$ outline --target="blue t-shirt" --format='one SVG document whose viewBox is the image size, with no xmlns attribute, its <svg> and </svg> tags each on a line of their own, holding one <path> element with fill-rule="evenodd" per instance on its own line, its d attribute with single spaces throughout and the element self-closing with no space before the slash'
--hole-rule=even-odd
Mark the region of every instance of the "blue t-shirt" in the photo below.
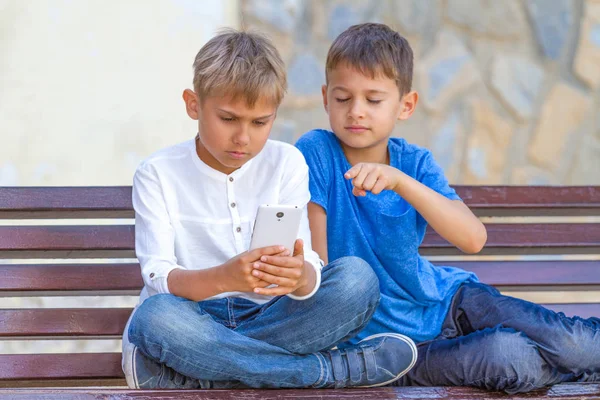
<svg viewBox="0 0 600 400">
<path fill-rule="evenodd" d="M 338 140 L 332 132 L 324 130 L 313 130 L 302 136 L 296 145 L 304 155 L 309 166 L 309 181 L 311 201 L 323 207 L 327 214 L 328 257 L 330 262 L 345 256 L 356 256 L 362 258 L 372 266 L 380 281 L 381 295 L 380 304 L 371 321 L 354 341 L 376 333 L 395 332 L 407 335 L 417 342 L 430 340 L 439 335 L 453 296 L 460 285 L 467 280 L 477 281 L 476 275 L 457 268 L 435 266 L 419 255 L 418 249 L 424 237 L 427 222 L 411 205 L 395 192 L 387 190 L 377 195 L 368 192 L 366 197 L 357 197 L 352 194 L 352 184 L 342 176 L 351 166 L 345 156 Z M 398 169 L 449 199 L 461 200 L 449 185 L 441 168 L 437 165 L 429 151 L 399 138 L 390 138 L 388 145 L 391 166 Z"/>
</svg>

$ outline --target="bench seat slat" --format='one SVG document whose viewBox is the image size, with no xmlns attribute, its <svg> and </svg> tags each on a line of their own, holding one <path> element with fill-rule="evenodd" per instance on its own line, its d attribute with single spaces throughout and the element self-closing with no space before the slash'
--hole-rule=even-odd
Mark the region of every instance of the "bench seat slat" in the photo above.
<svg viewBox="0 0 600 400">
<path fill-rule="evenodd" d="M 86 353 L 66 354 L 0 354 L 0 380 L 27 380 L 50 379 L 76 379 L 80 378 L 97 379 L 107 379 L 120 378 L 124 377 L 121 367 L 121 353 Z"/>
<path fill-rule="evenodd" d="M 351 400 L 361 399 L 369 400 L 434 399 L 444 400 L 459 399 L 470 400 L 493 399 L 507 399 L 507 395 L 501 392 L 494 392 L 465 387 L 384 387 L 364 389 L 320 389 L 252 390 L 185 390 L 181 391 L 169 390 L 92 389 L 0 389 L 0 399 L 8 398 L 15 400 L 43 399 L 48 400 L 101 400 L 136 399 L 140 400 L 151 399 L 208 400 L 230 400 L 243 398 L 257 400 L 319 400 L 328 399 Z M 510 395 L 509 398 L 515 400 L 526 399 L 530 400 L 547 399 L 600 399 L 600 384 L 571 384 L 556 385 L 547 389 L 543 389 L 523 394 Z"/>
<path fill-rule="evenodd" d="M 122 264 L 40 264 L 14 265 L 8 264 L 0 265 L 0 289 L 0 296 L 5 292 L 58 292 L 75 291 L 79 292 L 90 291 L 129 291 L 133 294 L 138 294 L 143 285 L 139 263 L 124 263 Z"/>
<path fill-rule="evenodd" d="M 121 264 L 54 264 L 0 265 L 0 296 L 9 296 L 15 293 L 22 295 L 33 295 L 41 292 L 46 294 L 54 292 L 63 295 L 69 295 L 69 290 L 79 293 L 90 292 L 104 292 L 108 295 L 112 291 L 137 295 L 143 286 L 139 264 L 135 263 Z M 545 260 L 541 261 L 435 261 L 434 264 L 442 266 L 453 266 L 475 272 L 481 281 L 496 286 L 551 286 L 578 285 L 583 286 L 600 285 L 600 261 L 582 261 L 566 260 L 552 261 Z"/>
<path fill-rule="evenodd" d="M 134 226 L 129 225 L 105 226 L 0 226 L 0 258 L 63 257 L 67 258 L 97 256 L 134 257 Z M 523 253 L 570 253 L 594 254 L 600 251 L 600 223 L 547 223 L 545 224 L 487 224 L 488 240 L 482 254 Z M 432 230 L 428 228 L 421 249 L 422 254 L 459 254 L 461 252 Z"/>
<path fill-rule="evenodd" d="M 92 338 L 115 339 L 121 338 L 122 333 L 132 310 L 128 308 L 88 308 L 84 309 L 0 309 L 0 339 L 46 338 L 57 339 L 88 339 Z M 563 312 L 569 316 L 577 315 L 584 318 L 600 315 L 600 303 L 581 303 L 579 304 L 551 304 L 545 305 L 550 309 Z"/>
<path fill-rule="evenodd" d="M 463 200 L 478 216 L 559 216 L 594 215 L 600 215 L 600 186 L 562 186 L 558 187 L 546 186 L 455 186 L 456 191 Z"/>
<path fill-rule="evenodd" d="M 130 218 L 134 216 L 131 199 L 131 186 L 112 186 L 110 187 L 8 187 L 0 188 L 0 218 L 8 218 L 12 219 L 21 218 Z"/>
<path fill-rule="evenodd" d="M 0 219 L 5 218 L 133 218 L 130 186 L 113 186 L 109 187 L 0 187 Z M 453 186 L 461 198 L 479 215 L 600 215 L 600 186 L 573 186 L 569 187 L 529 186 L 459 186 Z"/>
<path fill-rule="evenodd" d="M 34 337 L 63 338 L 75 337 L 84 338 L 108 336 L 120 339 L 127 321 L 132 311 L 130 308 L 95 308 L 73 309 L 45 309 L 0 309 L 0 338 L 5 339 Z"/>
<path fill-rule="evenodd" d="M 441 266 L 452 266 L 476 273 L 480 281 L 495 286 L 510 286 L 525 287 L 577 285 L 581 286 L 600 285 L 600 261 L 580 261 L 568 260 L 550 261 L 546 260 L 540 261 L 514 261 L 442 261 L 433 263 Z"/>
</svg>

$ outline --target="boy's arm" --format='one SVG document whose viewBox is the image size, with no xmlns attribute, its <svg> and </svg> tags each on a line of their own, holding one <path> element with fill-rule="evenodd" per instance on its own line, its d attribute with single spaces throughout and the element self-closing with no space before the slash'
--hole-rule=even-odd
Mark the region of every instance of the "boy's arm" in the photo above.
<svg viewBox="0 0 600 400">
<path fill-rule="evenodd" d="M 433 160 L 431 154 L 426 154 L 422 160 L 421 169 L 423 173 L 419 178 L 423 183 L 409 176 L 403 172 L 389 165 L 369 163 L 358 163 L 345 173 L 345 179 L 351 179 L 354 186 L 353 193 L 358 196 L 366 196 L 366 191 L 370 191 L 374 194 L 378 194 L 383 190 L 393 190 L 414 207 L 418 212 L 437 233 L 449 242 L 464 252 L 472 254 L 481 251 L 487 239 L 487 233 L 485 227 L 448 185 L 441 169 Z M 436 188 L 448 197 L 444 196 L 428 186 Z M 456 200 L 448 198 L 455 196 Z"/>
<path fill-rule="evenodd" d="M 449 242 L 464 252 L 471 254 L 478 253 L 483 247 L 487 239 L 487 233 L 485 227 L 481 222 L 461 200 L 451 200 L 447 198 L 400 171 L 396 170 L 398 174 L 398 183 L 393 190 L 410 203 L 437 233 Z"/>
<path fill-rule="evenodd" d="M 327 236 L 327 214 L 324 208 L 317 204 L 312 202 L 308 203 L 308 216 L 310 224 L 310 228 L 313 248 L 327 266 L 328 263 Z"/>
<path fill-rule="evenodd" d="M 136 255 L 140 262 L 142 275 L 145 285 L 159 293 L 168 293 L 194 300 L 206 298 L 216 294 L 220 290 L 216 284 L 218 277 L 218 271 L 212 268 L 208 270 L 198 271 L 191 271 L 178 264 L 174 251 L 175 237 L 164 198 L 160 182 L 150 167 L 140 167 L 136 172 L 133 183 L 132 200 L 135 211 L 136 241 Z"/>
<path fill-rule="evenodd" d="M 253 288 L 252 283 L 261 287 L 259 280 L 251 276 L 251 263 L 261 256 L 253 253 L 250 257 L 242 258 L 236 257 L 221 266 L 200 270 L 188 270 L 177 263 L 174 250 L 175 236 L 159 180 L 150 168 L 138 168 L 134 177 L 132 200 L 135 211 L 135 224 L 136 232 L 135 239 L 136 255 L 140 263 L 142 275 L 145 285 L 157 293 L 169 293 L 195 301 L 199 301 L 223 292 L 239 290 L 251 292 Z M 240 268 L 246 268 L 247 274 L 239 271 Z M 251 260 L 252 255 L 257 258 Z"/>
</svg>

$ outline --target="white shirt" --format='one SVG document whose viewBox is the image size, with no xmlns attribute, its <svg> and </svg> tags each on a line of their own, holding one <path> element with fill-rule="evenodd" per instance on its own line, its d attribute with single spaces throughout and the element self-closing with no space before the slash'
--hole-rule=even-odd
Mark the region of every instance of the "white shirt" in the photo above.
<svg viewBox="0 0 600 400">
<path fill-rule="evenodd" d="M 262 204 L 296 205 L 305 208 L 298 236 L 304 241 L 304 257 L 316 270 L 317 282 L 313 291 L 305 296 L 287 295 L 298 300 L 309 298 L 315 293 L 320 285 L 322 263 L 311 247 L 311 239 L 306 208 L 310 198 L 308 183 L 308 168 L 302 153 L 290 144 L 269 140 L 259 154 L 228 176 L 206 165 L 197 155 L 194 139 L 156 152 L 141 163 L 134 176 L 132 200 L 135 211 L 135 244 L 145 286 L 140 295 L 140 303 L 149 296 L 160 293 L 169 293 L 167 279 L 169 272 L 176 268 L 195 270 L 211 268 L 222 264 L 235 256 L 248 250 L 258 206 Z M 258 303 L 267 302 L 271 297 L 252 293 L 228 292 L 210 298 L 242 297 Z"/>
</svg>

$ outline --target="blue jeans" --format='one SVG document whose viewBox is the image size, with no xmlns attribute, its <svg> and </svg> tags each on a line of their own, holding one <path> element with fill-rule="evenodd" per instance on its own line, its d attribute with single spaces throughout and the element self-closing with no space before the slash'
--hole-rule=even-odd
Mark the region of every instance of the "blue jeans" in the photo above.
<svg viewBox="0 0 600 400">
<path fill-rule="evenodd" d="M 493 287 L 479 283 L 465 283 L 458 290 L 443 325 L 442 333 L 437 339 L 418 344 L 419 357 L 415 367 L 396 385 L 441 386 L 465 385 L 494 390 L 503 390 L 510 394 L 527 391 L 562 382 L 587 381 L 600 381 L 600 318 L 583 319 L 578 317 L 570 318 L 533 303 L 502 295 Z"/>
<path fill-rule="evenodd" d="M 244 386 L 258 388 L 290 388 L 319 387 L 325 384 L 329 373 L 322 355 L 318 353 L 354 336 L 367 324 L 379 302 L 379 284 L 376 276 L 368 264 L 357 257 L 344 257 L 323 268 L 321 288 L 308 300 L 297 301 L 285 296 L 277 297 L 262 305 L 240 298 L 228 298 L 197 302 L 167 294 L 151 296 L 138 307 L 131 319 L 128 332 L 129 341 L 147 356 L 188 377 L 209 382 L 208 386 L 222 388 Z"/>
</svg>

